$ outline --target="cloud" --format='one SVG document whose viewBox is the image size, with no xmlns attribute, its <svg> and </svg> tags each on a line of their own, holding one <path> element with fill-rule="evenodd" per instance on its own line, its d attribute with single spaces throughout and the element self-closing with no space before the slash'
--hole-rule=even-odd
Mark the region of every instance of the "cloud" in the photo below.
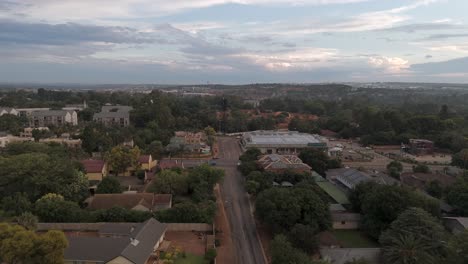
<svg viewBox="0 0 468 264">
<path fill-rule="evenodd" d="M 154 38 L 131 28 L 123 27 L 109 27 L 77 24 L 73 23 L 60 24 L 30 23 L 25 23 L 2 19 L 0 22 L 0 43 L 20 44 L 21 45 L 27 44 L 50 45 L 75 45 L 81 43 L 86 43 L 90 42 L 99 43 L 112 43 L 116 44 L 131 43 L 141 44 L 154 42 Z"/>
<path fill-rule="evenodd" d="M 392 32 L 398 32 L 413 33 L 419 31 L 426 31 L 443 30 L 447 30 L 462 29 L 463 27 L 462 25 L 442 22 L 433 22 L 431 23 L 417 23 L 402 25 L 383 29 L 383 31 Z"/>
<path fill-rule="evenodd" d="M 68 1 L 58 0 L 43 0 L 39 1 L 33 0 L 22 0 L 23 4 L 13 6 L 13 11 L 25 14 L 30 18 L 38 20 L 55 21 L 74 21 L 97 20 L 102 21 L 120 18 L 139 18 L 164 16 L 192 9 L 197 9 L 226 4 L 255 5 L 288 5 L 292 6 L 301 5 L 319 5 L 346 4 L 369 1 L 370 0 L 195 0 L 174 0 L 170 1 L 164 0 L 100 0 L 98 5 L 95 0 Z"/>
<path fill-rule="evenodd" d="M 465 70 L 467 77 L 468 75 L 468 57 L 463 57 L 465 58 L 460 58 L 446 61 L 438 62 L 434 62 L 418 64 L 411 65 L 410 69 L 415 72 L 421 74 L 445 74 L 458 73 L 462 70 Z"/>
<path fill-rule="evenodd" d="M 453 38 L 464 38 L 468 37 L 468 33 L 457 33 L 453 34 L 437 34 L 431 35 L 423 39 L 426 40 L 443 40 Z"/>
<path fill-rule="evenodd" d="M 400 74 L 407 73 L 406 69 L 410 68 L 410 66 L 409 61 L 403 59 L 398 57 L 377 56 L 375 57 L 370 57 L 368 61 L 371 66 L 382 69 L 387 73 L 394 74 Z"/>
</svg>

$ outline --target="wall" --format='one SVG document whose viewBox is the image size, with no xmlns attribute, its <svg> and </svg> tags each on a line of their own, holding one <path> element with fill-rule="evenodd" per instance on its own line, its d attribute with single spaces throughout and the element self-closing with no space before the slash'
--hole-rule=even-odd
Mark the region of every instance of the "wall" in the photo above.
<svg viewBox="0 0 468 264">
<path fill-rule="evenodd" d="M 204 232 L 208 232 L 213 230 L 213 226 L 209 224 L 199 223 L 169 223 L 167 229 L 167 231 L 193 231 Z"/>
<path fill-rule="evenodd" d="M 97 231 L 104 223 L 38 223 L 37 231 L 57 230 L 74 231 Z M 168 223 L 167 231 L 189 231 L 208 232 L 213 230 L 213 226 L 209 224 L 201 223 Z"/>
</svg>

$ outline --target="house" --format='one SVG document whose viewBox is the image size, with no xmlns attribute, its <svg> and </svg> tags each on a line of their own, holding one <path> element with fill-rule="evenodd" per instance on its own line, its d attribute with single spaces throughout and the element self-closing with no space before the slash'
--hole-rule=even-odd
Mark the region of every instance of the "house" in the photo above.
<svg viewBox="0 0 468 264">
<path fill-rule="evenodd" d="M 451 232 L 456 235 L 457 234 L 459 234 L 465 231 L 468 227 L 468 217 L 444 217 L 443 220 L 444 226 Z"/>
<path fill-rule="evenodd" d="M 38 127 L 53 126 L 62 126 L 67 124 L 75 126 L 78 124 L 78 119 L 76 111 L 56 110 L 46 110 L 44 111 L 34 111 L 29 114 L 29 121 L 30 127 L 34 127 L 34 128 Z"/>
<path fill-rule="evenodd" d="M 184 169 L 184 165 L 182 161 L 168 159 L 164 159 L 159 161 L 158 168 L 161 170 L 171 169 L 175 168 L 179 168 Z"/>
<path fill-rule="evenodd" d="M 36 128 L 28 127 L 23 129 L 23 132 L 20 132 L 20 137 L 28 138 L 32 138 L 33 136 L 33 130 L 45 131 L 49 131 L 49 128 L 47 127 L 38 127 Z"/>
<path fill-rule="evenodd" d="M 82 160 L 81 163 L 83 166 L 87 177 L 89 181 L 102 181 L 103 178 L 107 176 L 108 172 L 108 168 L 107 163 L 103 160 L 95 160 L 90 159 L 86 160 Z"/>
<path fill-rule="evenodd" d="M 17 108 L 16 110 L 18 111 L 19 115 L 25 117 L 29 117 L 33 112 L 40 111 L 48 111 L 51 109 L 49 108 Z"/>
<path fill-rule="evenodd" d="M 5 148 L 8 144 L 18 142 L 23 142 L 34 141 L 34 139 L 33 138 L 29 138 L 19 137 L 11 135 L 6 135 L 4 136 L 0 136 L 0 148 Z"/>
<path fill-rule="evenodd" d="M 206 137 L 205 133 L 201 132 L 196 133 L 184 131 L 176 131 L 174 135 L 170 140 L 170 142 L 167 147 L 168 150 L 172 152 L 184 151 L 185 152 L 196 153 L 209 154 L 211 151 L 210 145 L 209 147 L 206 142 Z"/>
<path fill-rule="evenodd" d="M 134 109 L 129 106 L 113 106 L 107 105 L 102 107 L 100 113 L 95 113 L 93 117 L 94 122 L 100 123 L 106 126 L 115 126 L 126 127 L 130 125 L 130 111 Z"/>
<path fill-rule="evenodd" d="M 153 160 L 152 156 L 150 155 L 141 155 L 139 158 L 139 160 L 140 168 L 146 171 L 150 171 L 154 169 L 152 168 L 155 168 L 157 164 L 157 160 Z"/>
<path fill-rule="evenodd" d="M 12 108 L 4 107 L 0 107 L 0 116 L 2 116 L 8 114 L 18 116 L 19 114 L 19 113 L 16 109 Z"/>
<path fill-rule="evenodd" d="M 409 152 L 415 155 L 430 155 L 434 153 L 434 144 L 432 141 L 424 139 L 410 139 L 409 142 Z"/>
<path fill-rule="evenodd" d="M 107 209 L 114 207 L 120 207 L 133 210 L 144 211 L 155 211 L 172 208 L 172 195 L 170 194 L 137 193 L 124 193 L 122 194 L 96 194 L 92 197 L 88 198 L 85 202 L 88 204 L 88 208 L 92 210 Z"/>
<path fill-rule="evenodd" d="M 278 173 L 283 173 L 287 171 L 291 171 L 295 173 L 302 174 L 304 173 L 311 174 L 312 168 L 308 165 L 302 162 L 300 158 L 295 155 L 288 155 L 271 154 L 263 156 L 257 161 L 258 165 L 262 167 L 265 171 L 269 172 Z"/>
<path fill-rule="evenodd" d="M 159 222 L 152 218 L 141 224 L 125 223 L 107 223 L 99 228 L 98 236 L 67 235 L 68 246 L 65 250 L 64 255 L 64 260 L 65 264 L 74 264 L 78 263 L 95 264 L 146 264 L 153 256 L 157 254 L 157 250 L 164 239 L 167 228 L 167 225 Z"/>
<path fill-rule="evenodd" d="M 69 148 L 76 149 L 82 148 L 81 147 L 81 143 L 82 143 L 81 139 L 77 139 L 61 138 L 46 138 L 44 139 L 40 139 L 39 142 L 46 143 L 55 143 L 63 145 Z"/>
<path fill-rule="evenodd" d="M 397 180 L 392 178 L 385 174 L 376 171 L 372 172 L 365 172 L 357 170 L 353 168 L 341 168 L 337 169 L 326 170 L 326 178 L 330 181 L 336 182 L 350 190 L 354 189 L 356 185 L 362 182 L 366 182 L 371 181 L 375 182 L 379 184 L 389 185 L 400 184 Z"/>
<path fill-rule="evenodd" d="M 333 229 L 359 229 L 361 219 L 361 215 L 356 213 L 343 212 L 339 212 L 338 211 L 334 212 L 331 212 L 332 225 Z"/>
</svg>

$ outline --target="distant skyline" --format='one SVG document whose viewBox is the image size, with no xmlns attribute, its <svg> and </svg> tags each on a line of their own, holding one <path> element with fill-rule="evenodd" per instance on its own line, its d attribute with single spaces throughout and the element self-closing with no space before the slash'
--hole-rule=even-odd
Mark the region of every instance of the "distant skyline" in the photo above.
<svg viewBox="0 0 468 264">
<path fill-rule="evenodd" d="M 329 82 L 433 82 L 468 83 L 468 1 L 464 0 L 228 0 L 45 0 L 0 0 L 0 82 L 20 82 L 105 84 L 122 83 L 188 84 L 218 83 L 231 84 L 265 82 L 287 82 L 306 83 Z"/>
</svg>

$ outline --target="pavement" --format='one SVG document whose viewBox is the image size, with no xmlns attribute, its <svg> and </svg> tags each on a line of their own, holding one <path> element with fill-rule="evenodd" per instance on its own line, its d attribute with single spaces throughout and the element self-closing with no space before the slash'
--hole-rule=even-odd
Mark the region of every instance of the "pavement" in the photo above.
<svg viewBox="0 0 468 264">
<path fill-rule="evenodd" d="M 224 207 L 229 223 L 231 238 L 233 245 L 233 260 L 229 263 L 242 264 L 266 264 L 266 258 L 257 230 L 255 221 L 249 200 L 249 196 L 245 190 L 243 177 L 236 167 L 242 152 L 238 140 L 232 137 L 218 137 L 217 140 L 219 146 L 217 158 L 213 160 L 216 162 L 215 167 L 221 168 L 225 170 L 225 177 L 220 189 L 222 198 L 224 201 Z M 181 159 L 185 167 L 194 167 L 204 163 L 210 163 L 206 160 Z"/>
<path fill-rule="evenodd" d="M 226 173 L 224 180 L 221 187 L 221 193 L 224 200 L 224 206 L 230 224 L 231 236 L 234 247 L 234 263 L 243 264 L 266 264 L 265 257 L 261 243 L 259 239 L 254 218 L 252 213 L 248 195 L 244 187 L 243 177 L 237 169 L 237 164 L 241 151 L 238 141 L 234 138 L 222 137 L 218 137 L 219 149 L 219 154 L 216 167 L 220 167 L 224 169 Z"/>
</svg>

